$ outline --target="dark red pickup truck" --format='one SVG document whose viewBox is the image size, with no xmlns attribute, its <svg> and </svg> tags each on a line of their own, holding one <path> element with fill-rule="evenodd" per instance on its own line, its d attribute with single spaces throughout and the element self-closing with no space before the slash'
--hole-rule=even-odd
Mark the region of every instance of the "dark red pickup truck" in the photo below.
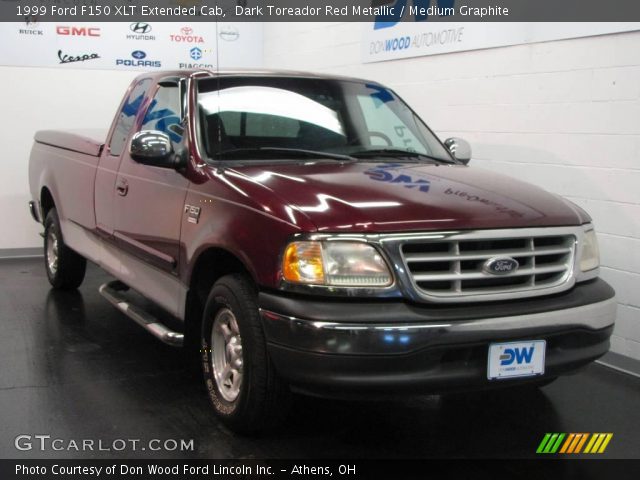
<svg viewBox="0 0 640 480">
<path fill-rule="evenodd" d="M 372 81 L 289 72 L 235 72 L 181 71 L 140 75 L 126 92 L 109 133 L 38 131 L 30 160 L 31 214 L 44 225 L 46 270 L 54 288 L 77 288 L 83 280 L 87 258 L 118 279 L 101 287 L 101 293 L 119 309 L 169 345 L 194 345 L 200 352 L 205 381 L 216 413 L 231 427 L 241 432 L 262 428 L 281 417 L 291 390 L 327 396 L 405 394 L 547 383 L 559 375 L 574 371 L 607 352 L 615 318 L 614 291 L 598 277 L 599 255 L 590 216 L 571 202 L 515 179 L 468 166 L 470 146 L 456 137 L 442 142 L 392 90 Z M 181 321 L 182 329 L 171 329 L 130 299 L 129 288 L 140 293 Z"/>
</svg>

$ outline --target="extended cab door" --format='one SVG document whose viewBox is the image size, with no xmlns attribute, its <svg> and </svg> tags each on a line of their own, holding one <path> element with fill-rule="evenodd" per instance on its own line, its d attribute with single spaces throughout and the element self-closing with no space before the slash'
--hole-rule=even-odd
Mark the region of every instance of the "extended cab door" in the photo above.
<svg viewBox="0 0 640 480">
<path fill-rule="evenodd" d="M 144 165 L 132 160 L 127 147 L 123 152 L 115 186 L 115 239 L 122 248 L 150 263 L 162 269 L 173 273 L 177 272 L 179 253 L 180 230 L 184 208 L 184 204 L 189 182 L 183 174 L 173 169 Z M 152 94 L 152 98 L 136 131 L 157 130 L 169 135 L 175 146 L 183 142 L 182 119 L 182 89 L 179 83 L 164 83 L 155 86 Z"/>
<path fill-rule="evenodd" d="M 144 102 L 146 94 L 152 83 L 152 79 L 142 79 L 133 86 L 125 97 L 110 132 L 109 142 L 106 146 L 99 161 L 95 183 L 95 208 L 96 224 L 99 232 L 110 237 L 114 231 L 115 219 L 114 206 L 116 179 L 123 152 L 127 150 L 128 141 L 135 126 L 137 117 Z"/>
</svg>

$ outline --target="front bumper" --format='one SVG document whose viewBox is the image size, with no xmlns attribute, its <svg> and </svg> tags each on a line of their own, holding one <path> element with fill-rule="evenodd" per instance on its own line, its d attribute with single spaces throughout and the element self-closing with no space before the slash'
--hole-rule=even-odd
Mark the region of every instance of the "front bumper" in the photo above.
<svg viewBox="0 0 640 480">
<path fill-rule="evenodd" d="M 550 297 L 499 303 L 458 306 L 411 305 L 401 302 L 332 302 L 314 299 L 286 297 L 265 293 L 260 293 L 260 305 L 270 355 L 279 373 L 296 387 L 315 393 L 330 395 L 355 391 L 396 392 L 400 390 L 437 392 L 447 390 L 472 389 L 524 382 L 541 377 L 493 381 L 487 380 L 487 363 L 488 347 L 491 342 L 544 339 L 547 343 L 545 377 L 552 377 L 574 371 L 608 352 L 616 311 L 613 290 L 603 280 L 597 279 L 574 287 L 571 291 Z"/>
</svg>

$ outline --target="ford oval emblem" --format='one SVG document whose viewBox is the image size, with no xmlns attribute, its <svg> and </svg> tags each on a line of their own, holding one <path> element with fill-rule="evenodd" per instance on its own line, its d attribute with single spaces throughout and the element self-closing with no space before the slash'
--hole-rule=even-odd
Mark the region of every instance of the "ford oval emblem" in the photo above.
<svg viewBox="0 0 640 480">
<path fill-rule="evenodd" d="M 519 266 L 519 262 L 510 257 L 494 257 L 489 259 L 484 263 L 483 267 L 483 271 L 490 274 L 495 275 L 505 275 L 516 272 Z"/>
</svg>

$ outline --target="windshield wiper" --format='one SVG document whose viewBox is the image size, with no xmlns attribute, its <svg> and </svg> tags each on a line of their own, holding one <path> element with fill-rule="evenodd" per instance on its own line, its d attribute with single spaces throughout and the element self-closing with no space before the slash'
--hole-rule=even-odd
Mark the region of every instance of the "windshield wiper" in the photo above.
<svg viewBox="0 0 640 480">
<path fill-rule="evenodd" d="M 356 161 L 356 159 L 348 155 L 312 150 L 292 148 L 268 147 L 256 147 L 252 148 L 242 148 L 226 150 L 220 152 L 216 154 L 216 158 L 223 159 L 229 157 L 243 156 L 249 154 L 269 153 L 274 154 L 283 154 L 294 158 L 301 157 L 324 159 L 329 159 L 345 161 Z"/>
<path fill-rule="evenodd" d="M 359 151 L 350 153 L 352 157 L 363 158 L 386 156 L 396 158 L 419 158 L 447 164 L 457 164 L 454 161 L 447 159 L 440 158 L 413 151 L 398 149 L 385 148 L 381 149 L 372 149 Z"/>
</svg>

